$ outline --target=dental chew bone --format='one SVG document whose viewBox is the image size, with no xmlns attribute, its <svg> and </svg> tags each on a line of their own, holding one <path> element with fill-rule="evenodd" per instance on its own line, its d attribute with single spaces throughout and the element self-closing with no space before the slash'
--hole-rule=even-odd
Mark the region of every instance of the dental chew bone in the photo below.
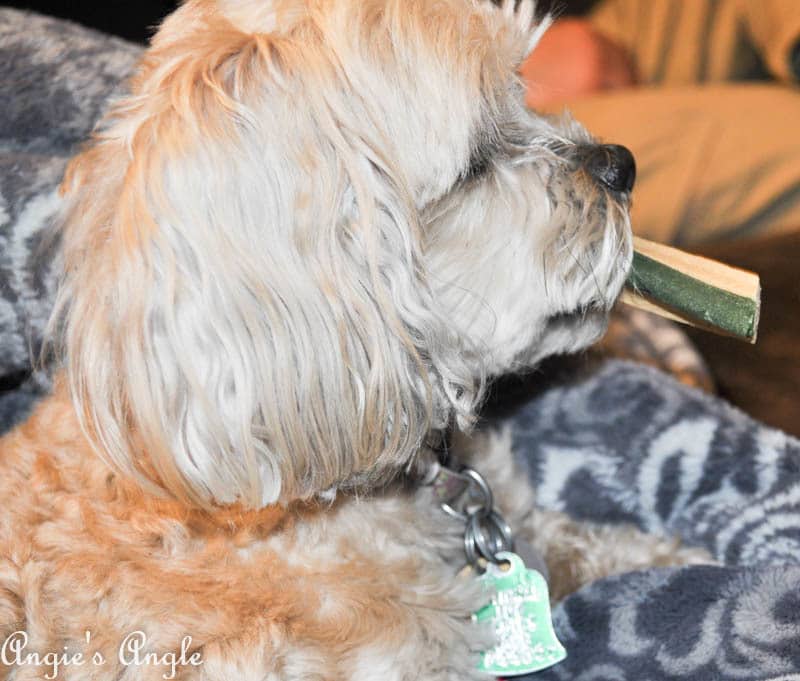
<svg viewBox="0 0 800 681">
<path fill-rule="evenodd" d="M 735 337 L 752 343 L 756 342 L 760 310 L 760 280 L 756 274 L 634 236 L 634 254 L 633 263 L 622 298 L 623 302 L 674 320 L 724 335 Z"/>
</svg>

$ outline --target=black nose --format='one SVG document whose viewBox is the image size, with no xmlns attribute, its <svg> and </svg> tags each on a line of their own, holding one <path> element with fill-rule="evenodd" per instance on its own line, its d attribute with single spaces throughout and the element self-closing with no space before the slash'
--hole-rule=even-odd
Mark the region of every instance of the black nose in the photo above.
<svg viewBox="0 0 800 681">
<path fill-rule="evenodd" d="M 636 176 L 636 165 L 632 152 L 622 145 L 592 145 L 581 154 L 584 168 L 596 179 L 607 188 L 616 192 L 630 192 L 633 188 Z"/>
</svg>

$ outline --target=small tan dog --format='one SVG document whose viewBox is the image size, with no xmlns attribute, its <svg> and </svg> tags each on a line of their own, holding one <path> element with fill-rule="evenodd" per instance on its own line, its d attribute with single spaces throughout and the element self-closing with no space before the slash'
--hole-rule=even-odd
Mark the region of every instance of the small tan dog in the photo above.
<svg viewBox="0 0 800 681">
<path fill-rule="evenodd" d="M 635 169 L 625 149 L 597 145 L 576 123 L 543 120 L 525 109 L 515 69 L 545 29 L 528 0 L 500 4 L 458 0 L 190 0 L 163 23 L 135 78 L 64 179 L 67 202 L 61 227 L 66 266 L 53 328 L 65 364 L 52 396 L 1 444 L 0 621 L 3 636 L 13 635 L 4 677 L 85 679 L 189 679 L 262 681 L 472 679 L 483 635 L 469 620 L 484 598 L 473 579 L 462 579 L 464 524 L 438 509 L 430 487 L 410 484 L 434 459 L 428 444 L 448 427 L 469 430 L 487 376 L 531 365 L 545 355 L 582 349 L 601 335 L 632 258 L 627 205 Z M 637 533 L 576 526 L 560 516 L 534 511 L 531 490 L 513 467 L 506 434 L 475 438 L 458 435 L 463 452 L 492 482 L 499 505 L 516 530 L 546 554 L 557 596 L 582 582 L 623 568 L 692 559 L 673 544 Z"/>
</svg>

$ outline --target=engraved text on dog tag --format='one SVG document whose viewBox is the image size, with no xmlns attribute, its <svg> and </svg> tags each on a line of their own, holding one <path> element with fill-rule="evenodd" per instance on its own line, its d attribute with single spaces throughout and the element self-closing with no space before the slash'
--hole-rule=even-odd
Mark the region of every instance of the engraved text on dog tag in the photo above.
<svg viewBox="0 0 800 681">
<path fill-rule="evenodd" d="M 549 598 L 546 580 L 539 572 L 526 568 L 520 557 L 513 553 L 502 552 L 497 557 L 501 565 L 489 564 L 486 573 L 479 578 L 496 591 L 490 603 L 474 615 L 476 621 L 489 624 L 493 627 L 497 642 L 495 646 L 482 654 L 479 669 L 489 674 L 497 676 L 510 676 L 531 673 L 550 667 L 566 658 L 566 651 L 557 638 L 552 626 Z"/>
</svg>

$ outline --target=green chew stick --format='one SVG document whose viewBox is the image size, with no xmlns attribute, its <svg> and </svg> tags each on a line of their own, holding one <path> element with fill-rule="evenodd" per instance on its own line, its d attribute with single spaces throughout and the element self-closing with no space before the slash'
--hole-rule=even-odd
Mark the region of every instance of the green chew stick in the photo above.
<svg viewBox="0 0 800 681">
<path fill-rule="evenodd" d="M 728 336 L 732 336 L 752 343 L 756 342 L 760 309 L 760 283 L 757 275 L 645 240 L 635 238 L 633 264 L 622 299 L 627 303 L 673 319 Z"/>
</svg>

